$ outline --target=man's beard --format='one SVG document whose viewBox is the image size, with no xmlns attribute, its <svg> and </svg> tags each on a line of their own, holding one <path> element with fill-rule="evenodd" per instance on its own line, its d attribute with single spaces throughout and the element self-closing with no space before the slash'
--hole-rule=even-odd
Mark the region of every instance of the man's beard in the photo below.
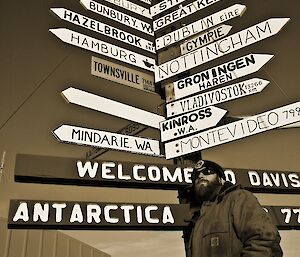
<svg viewBox="0 0 300 257">
<path fill-rule="evenodd" d="M 209 180 L 202 179 L 196 182 L 194 189 L 195 197 L 198 199 L 204 200 L 208 200 L 221 184 L 220 183 L 217 177 L 216 179 L 212 181 L 207 181 Z M 204 181 L 204 183 L 202 182 L 201 184 L 201 181 Z"/>
</svg>

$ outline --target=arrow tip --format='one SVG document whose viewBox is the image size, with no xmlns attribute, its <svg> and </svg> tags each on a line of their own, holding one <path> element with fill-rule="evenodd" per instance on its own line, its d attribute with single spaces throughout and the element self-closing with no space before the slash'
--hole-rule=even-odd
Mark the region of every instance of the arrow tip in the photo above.
<svg viewBox="0 0 300 257">
<path fill-rule="evenodd" d="M 88 10 L 87 5 L 88 7 L 88 5 L 85 0 L 80 0 L 80 4 L 84 7 L 85 10 Z"/>
<path fill-rule="evenodd" d="M 246 10 L 247 9 L 246 5 L 236 4 L 238 10 L 239 8 L 240 11 L 239 16 L 242 16 Z"/>
<path fill-rule="evenodd" d="M 261 88 L 261 92 L 270 82 L 270 81 L 262 79 L 259 80 L 262 82 Z"/>
<path fill-rule="evenodd" d="M 59 32 L 60 29 L 58 28 L 56 29 L 49 29 L 49 33 L 50 32 L 55 35 L 55 36 L 60 37 L 58 36 Z"/>
<path fill-rule="evenodd" d="M 59 136 L 61 129 L 63 125 L 61 125 L 55 129 L 51 131 L 54 136 L 57 140 L 61 142 L 60 136 Z"/>
<path fill-rule="evenodd" d="M 66 89 L 61 92 L 62 97 L 64 98 L 67 103 L 70 103 L 69 99 L 71 91 L 73 91 L 76 89 L 72 87 L 70 87 Z"/>
</svg>

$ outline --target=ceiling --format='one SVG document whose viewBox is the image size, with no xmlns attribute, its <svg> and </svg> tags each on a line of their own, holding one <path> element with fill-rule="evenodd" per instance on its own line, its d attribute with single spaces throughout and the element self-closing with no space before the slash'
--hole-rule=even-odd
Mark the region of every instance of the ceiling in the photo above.
<svg viewBox="0 0 300 257">
<path fill-rule="evenodd" d="M 157 107 L 165 102 L 159 95 L 132 88 L 92 76 L 90 70 L 91 56 L 98 55 L 64 43 L 51 34 L 47 29 L 63 27 L 71 29 L 96 37 L 98 35 L 58 19 L 48 10 L 52 7 L 63 7 L 97 19 L 97 15 L 84 10 L 79 1 L 61 0 L 52 1 L 40 0 L 38 1 L 1 1 L 0 6 L 3 11 L 0 17 L 0 29 L 1 33 L 0 48 L 1 53 L 0 66 L 1 70 L 0 83 L 0 156 L 6 152 L 0 185 L 0 217 L 7 217 L 9 203 L 9 199 L 30 199 L 82 201 L 99 201 L 177 203 L 177 192 L 160 190 L 127 189 L 84 187 L 74 186 L 27 184 L 14 182 L 14 166 L 16 153 L 82 158 L 90 148 L 82 146 L 60 143 L 50 132 L 61 124 L 69 124 L 107 131 L 115 132 L 127 125 L 130 121 L 67 103 L 60 94 L 62 90 L 71 86 L 152 112 L 157 112 Z M 300 100 L 300 92 L 298 75 L 299 69 L 299 46 L 300 36 L 299 1 L 259 0 L 238 1 L 238 3 L 247 5 L 247 9 L 243 16 L 226 23 L 233 26 L 231 34 L 272 17 L 291 17 L 290 22 L 275 36 L 207 64 L 203 69 L 216 65 L 249 53 L 260 53 L 275 54 L 274 58 L 259 71 L 254 76 L 271 81 L 270 85 L 261 93 L 219 105 L 229 111 L 229 116 L 240 116 L 256 114 Z M 225 167 L 300 171 L 300 128 L 279 129 L 202 151 L 203 158 L 215 160 Z M 105 159 L 163 163 L 172 163 L 173 160 L 115 151 L 109 151 L 98 158 Z M 300 205 L 299 195 L 261 195 L 259 197 L 262 204 L 275 205 Z M 88 232 L 69 232 L 74 236 L 100 247 L 100 243 L 95 239 L 99 233 L 94 231 L 87 235 Z M 206 12 L 216 12 L 237 2 L 229 0 L 224 0 Z M 149 127 L 138 136 L 159 139 L 159 131 Z M 131 240 L 147 236 L 138 234 Z M 122 243 L 124 236 L 115 236 Z M 131 242 L 124 242 L 125 247 Z"/>
</svg>

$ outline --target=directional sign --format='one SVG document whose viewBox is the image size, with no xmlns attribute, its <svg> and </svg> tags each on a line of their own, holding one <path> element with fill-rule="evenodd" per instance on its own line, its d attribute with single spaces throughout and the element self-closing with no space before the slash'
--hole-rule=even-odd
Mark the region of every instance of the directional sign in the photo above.
<svg viewBox="0 0 300 257">
<path fill-rule="evenodd" d="M 136 135 L 146 129 L 147 127 L 143 125 L 133 122 L 132 122 L 120 130 L 115 133 L 126 135 L 130 135 L 132 136 Z M 94 147 L 87 151 L 85 157 L 88 159 L 94 159 L 108 151 L 108 149 Z"/>
<path fill-rule="evenodd" d="M 70 103 L 76 104 L 85 107 L 98 111 L 136 122 L 155 128 L 159 129 L 159 122 L 163 121 L 164 117 L 153 113 L 142 110 L 138 108 L 134 107 L 118 102 L 96 95 L 71 87 L 61 92 L 66 100 Z"/>
<path fill-rule="evenodd" d="M 175 139 L 179 137 L 188 135 L 205 129 L 216 125 L 227 112 L 226 110 L 216 107 L 212 106 L 198 110 L 170 119 L 165 120 L 160 123 L 161 140 L 163 142 L 168 140 Z"/>
<path fill-rule="evenodd" d="M 232 19 L 233 18 L 241 16 L 246 9 L 245 5 L 236 4 L 225 9 L 213 14 L 208 16 L 188 25 L 174 31 L 156 39 L 156 50 L 158 50 L 189 37 L 220 24 Z"/>
<path fill-rule="evenodd" d="M 175 94 L 174 99 L 178 99 L 215 87 L 233 80 L 255 72 L 257 71 L 273 57 L 273 55 L 263 54 L 249 54 L 212 68 L 195 74 L 180 80 L 173 82 L 174 94 Z"/>
<path fill-rule="evenodd" d="M 154 76 L 137 70 L 133 69 L 102 59 L 92 56 L 91 63 L 91 74 L 96 76 L 102 78 L 122 84 L 128 86 L 145 91 L 155 93 Z"/>
<path fill-rule="evenodd" d="M 221 25 L 216 27 L 198 35 L 186 41 L 182 44 L 180 45 L 181 53 L 181 54 L 185 54 L 189 52 L 193 51 L 212 42 L 222 38 L 228 34 L 232 27 L 233 26 L 225 25 Z"/>
<path fill-rule="evenodd" d="M 195 1 L 190 3 L 185 6 L 180 6 L 179 9 L 167 14 L 164 16 L 158 19 L 153 21 L 153 27 L 154 31 L 156 31 L 183 18 L 188 16 L 215 3 L 220 1 L 222 0 L 212 0 L 214 1 L 208 0 L 197 0 Z"/>
<path fill-rule="evenodd" d="M 86 9 L 111 19 L 117 22 L 150 35 L 154 37 L 154 32 L 153 32 L 151 24 L 148 23 L 121 12 L 118 11 L 114 9 L 101 4 L 95 1 L 91 0 L 80 0 L 80 2 Z"/>
<path fill-rule="evenodd" d="M 136 66 L 147 70 L 154 71 L 155 64 L 155 60 L 151 58 L 142 55 L 134 52 L 114 45 L 88 36 L 65 28 L 49 29 L 49 31 L 55 35 L 64 42 L 99 54 Z"/>
<path fill-rule="evenodd" d="M 165 1 L 160 1 L 160 2 L 150 7 L 150 12 L 152 16 L 152 17 L 157 15 L 171 8 L 172 7 L 177 5 L 187 0 L 163 0 Z"/>
<path fill-rule="evenodd" d="M 51 8 L 50 10 L 55 14 L 61 19 L 72 23 L 96 32 L 102 35 L 104 35 L 118 40 L 153 53 L 155 53 L 155 49 L 153 43 L 147 40 L 132 34 L 119 29 L 114 27 L 90 18 L 64 8 Z"/>
<path fill-rule="evenodd" d="M 167 62 L 155 67 L 155 81 L 157 82 L 193 68 L 210 61 L 255 43 L 274 35 L 278 33 L 281 29 L 289 20 L 289 18 L 272 18 L 229 36 L 189 53 Z"/>
<path fill-rule="evenodd" d="M 143 188 L 171 190 L 177 190 L 185 188 L 192 185 L 191 175 L 194 168 L 185 166 L 150 163 L 131 162 L 106 160 L 97 160 L 91 161 L 87 160 L 62 157 L 45 156 L 22 154 L 17 154 L 15 168 L 15 182 L 59 184 L 64 184 L 82 186 L 111 187 L 136 188 Z M 278 193 L 282 194 L 295 193 L 300 194 L 300 172 L 291 171 L 273 170 L 226 168 L 224 170 L 226 180 L 234 184 L 240 184 L 245 188 L 253 192 L 260 193 Z"/>
<path fill-rule="evenodd" d="M 205 131 L 185 138 L 170 142 L 165 144 L 166 159 L 174 158 L 180 156 L 190 153 L 200 151 L 215 146 L 227 143 L 239 139 L 253 135 L 300 121 L 300 101 L 295 103 L 291 104 L 269 111 L 238 121 Z"/>
<path fill-rule="evenodd" d="M 93 202 L 83 202 L 35 200 L 24 200 L 11 200 L 10 205 L 8 219 L 8 229 L 85 229 L 114 230 L 118 229 L 123 230 L 181 230 L 187 226 L 191 217 L 190 204 L 171 204 L 141 203 Z M 300 210 L 299 206 L 261 206 L 267 212 L 268 212 L 275 225 L 280 229 L 300 229 Z"/>
<path fill-rule="evenodd" d="M 171 117 L 180 114 L 188 112 L 199 109 L 204 107 L 213 105 L 232 100 L 261 92 L 269 83 L 269 81 L 257 78 L 253 78 L 248 80 L 217 89 L 200 94 L 196 95 L 169 103 L 166 105 L 167 111 L 167 117 Z"/>
<path fill-rule="evenodd" d="M 133 203 L 82 202 L 27 200 L 11 200 L 10 205 L 9 222 L 9 228 L 36 228 L 47 229 L 51 228 L 56 229 L 114 229 L 157 230 L 181 230 L 189 223 L 185 221 L 189 205 L 179 204 Z"/>
<path fill-rule="evenodd" d="M 84 145 L 100 147 L 111 149 L 143 154 L 157 156 L 161 156 L 160 154 L 159 141 L 155 140 L 137 137 L 129 136 L 103 131 L 93 129 L 74 126 L 68 125 L 63 125 L 52 131 L 52 132 L 57 139 L 62 142 L 72 143 L 80 145 Z"/>
<path fill-rule="evenodd" d="M 125 9 L 143 16 L 147 18 L 152 19 L 152 17 L 150 13 L 150 9 L 148 9 L 135 3 L 125 0 L 104 0 L 111 3 L 115 5 Z"/>
</svg>

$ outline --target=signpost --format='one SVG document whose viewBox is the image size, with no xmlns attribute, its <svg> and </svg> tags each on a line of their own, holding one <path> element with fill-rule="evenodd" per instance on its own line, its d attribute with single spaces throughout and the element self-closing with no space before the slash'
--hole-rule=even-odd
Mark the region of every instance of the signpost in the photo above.
<svg viewBox="0 0 300 257">
<path fill-rule="evenodd" d="M 216 128 L 210 129 L 188 137 L 170 142 L 165 144 L 166 159 L 174 158 L 180 156 L 190 153 L 200 151 L 215 146 L 223 144 L 273 129 L 300 121 L 300 102 L 294 103 L 281 107 L 238 121 L 227 124 Z"/>
<path fill-rule="evenodd" d="M 75 144 L 100 147 L 117 150 L 125 151 L 133 153 L 137 153 L 156 156 L 161 156 L 160 151 L 159 141 L 145 138 L 129 136 L 125 135 L 92 129 L 69 125 L 62 125 L 52 131 L 53 135 L 61 142 L 73 143 Z"/>
<path fill-rule="evenodd" d="M 55 35 L 64 42 L 73 45 L 96 53 L 127 63 L 150 71 L 154 71 L 155 64 L 155 60 L 151 58 L 142 55 L 120 47 L 114 45 L 94 38 L 88 36 L 65 28 L 49 29 L 49 31 Z"/>
<path fill-rule="evenodd" d="M 225 25 L 221 25 L 200 34 L 186 41 L 180 45 L 181 53 L 182 54 L 186 54 L 212 42 L 222 38 L 228 34 L 232 27 L 233 26 Z"/>
<path fill-rule="evenodd" d="M 150 13 L 150 9 L 148 9 L 135 3 L 125 0 L 105 0 L 105 1 L 113 4 L 120 7 L 130 11 L 134 13 L 136 13 L 147 18 L 152 19 L 152 17 Z"/>
<path fill-rule="evenodd" d="M 155 93 L 154 76 L 137 70 L 133 69 L 102 59 L 92 56 L 91 63 L 91 74 L 96 76 L 102 78 L 119 83 L 123 85 L 130 86 L 130 87 L 145 91 Z"/>
<path fill-rule="evenodd" d="M 201 108 L 225 102 L 246 96 L 254 94 L 259 93 L 269 84 L 269 81 L 257 78 L 253 78 L 248 80 L 227 86 L 210 91 L 196 95 L 191 96 L 187 98 L 182 99 L 166 104 L 167 112 L 167 117 L 171 117 L 180 114 L 192 111 Z"/>
<path fill-rule="evenodd" d="M 118 102 L 96 95 L 87 92 L 71 87 L 61 92 L 63 96 L 67 101 L 67 102 L 75 104 L 92 109 L 98 111 L 136 122 L 155 128 L 159 129 L 159 123 L 165 119 L 164 117 L 150 112 L 145 111 L 135 107 L 131 106 Z"/>
<path fill-rule="evenodd" d="M 216 125 L 227 112 L 228 111 L 214 106 L 210 106 L 199 110 L 194 111 L 178 116 L 174 118 L 163 121 L 160 124 L 161 140 L 162 142 L 174 139 L 194 133 Z"/>
<path fill-rule="evenodd" d="M 188 204 L 149 204 L 131 203 L 87 202 L 53 201 L 27 200 L 11 200 L 10 205 L 8 221 L 8 227 L 12 229 L 24 228 L 31 229 L 99 229 L 113 230 L 117 229 L 138 230 L 181 230 L 189 224 L 189 219 L 191 219 L 191 215 Z M 300 227 L 300 208 L 297 206 L 263 206 L 264 210 L 269 213 L 274 223 L 280 229 L 292 229 Z"/>
<path fill-rule="evenodd" d="M 129 125 L 118 133 L 109 132 L 69 125 L 62 125 L 52 132 L 59 141 L 64 142 L 162 157 L 160 150 L 160 141 L 132 136 L 147 127 L 160 128 L 162 142 L 174 140 L 165 144 L 166 159 L 178 157 L 266 131 L 300 122 L 300 101 L 201 132 L 199 131 L 215 126 L 227 111 L 212 105 L 260 92 L 268 85 L 269 81 L 255 78 L 200 94 L 195 94 L 257 71 L 274 56 L 258 54 L 250 54 L 177 81 L 173 83 L 174 96 L 171 100 L 177 100 L 167 104 L 167 115 L 170 119 L 124 104 L 71 87 L 61 92 L 68 102 L 137 122 Z M 286 23 L 289 19 L 285 18 L 270 19 L 225 38 L 231 27 L 225 25 L 215 26 L 243 14 L 247 6 L 237 4 L 168 34 L 156 40 L 156 48 L 160 49 L 205 30 L 209 30 L 181 44 L 182 56 L 156 67 L 155 60 L 116 46 L 64 28 L 49 30 L 65 42 L 151 71 L 155 71 L 155 81 L 158 82 L 276 34 Z M 10 200 L 8 228 L 44 229 L 165 230 L 186 230 L 191 216 L 190 206 L 185 204 L 126 203 L 31 200 Z M 164 189 L 171 190 L 191 190 L 192 167 L 151 163 L 140 163 L 105 160 L 90 161 L 70 158 L 28 155 L 16 155 L 15 180 L 20 182 L 64 184 L 83 186 Z M 300 172 L 294 172 L 230 168 L 225 170 L 226 180 L 235 184 L 239 183 L 252 192 L 265 193 L 299 193 L 300 183 Z M 143 90 L 155 91 L 153 76 L 124 67 L 92 56 L 91 73 L 96 76 Z M 53 12 L 62 19 L 148 51 L 154 53 L 153 44 L 149 41 L 92 19 L 63 8 L 51 8 Z M 150 24 L 91 0 L 80 0 L 85 8 L 150 35 L 154 35 Z M 263 206 L 279 229 L 300 229 L 300 206 Z M 197 0 L 154 21 L 154 31 L 162 28 L 221 0 Z M 169 9 L 185 0 L 167 0 L 151 7 L 151 16 L 148 9 L 127 0 L 103 0 L 148 18 Z M 96 156 L 103 150 L 98 150 L 89 156 Z M 151 4 L 150 0 L 141 1 Z"/>
<path fill-rule="evenodd" d="M 102 35 L 104 35 L 126 43 L 153 53 L 155 53 L 155 49 L 153 43 L 145 39 L 124 31 L 114 27 L 98 21 L 82 15 L 64 8 L 51 8 L 50 10 L 61 19 L 96 32 Z"/>
<path fill-rule="evenodd" d="M 225 9 L 213 14 L 199 20 L 190 24 L 165 35 L 156 39 L 156 50 L 158 50 L 180 41 L 186 38 L 190 37 L 203 31 L 225 22 L 233 18 L 241 16 L 246 9 L 245 5 L 236 4 Z"/>
<path fill-rule="evenodd" d="M 255 43 L 272 36 L 278 33 L 281 29 L 289 20 L 289 18 L 272 18 L 267 20 L 248 28 L 203 47 L 192 52 L 179 57 L 155 67 L 155 81 L 158 82 L 162 80 L 166 79 L 175 75 L 193 68 L 210 61 Z"/>
<path fill-rule="evenodd" d="M 80 2 L 83 6 L 86 9 L 95 13 L 96 13 L 113 20 L 119 23 L 135 29 L 145 33 L 149 35 L 154 36 L 154 33 L 151 27 L 151 24 L 148 23 L 133 17 L 127 14 L 121 12 L 92 0 L 80 0 Z"/>
<path fill-rule="evenodd" d="M 174 86 L 174 99 L 178 99 L 215 87 L 241 77 L 248 75 L 257 71 L 273 57 L 273 55 L 263 54 L 249 54 L 209 69 L 195 74 L 179 80 L 172 83 Z"/>
<path fill-rule="evenodd" d="M 190 3 L 184 6 L 180 6 L 179 9 L 176 10 L 171 13 L 169 13 L 162 17 L 153 21 L 153 27 L 154 31 L 156 31 L 167 26 L 168 25 L 173 23 L 199 11 L 217 2 L 222 1 L 220 0 L 212 0 L 214 1 L 208 0 L 197 0 L 195 1 Z"/>
</svg>

